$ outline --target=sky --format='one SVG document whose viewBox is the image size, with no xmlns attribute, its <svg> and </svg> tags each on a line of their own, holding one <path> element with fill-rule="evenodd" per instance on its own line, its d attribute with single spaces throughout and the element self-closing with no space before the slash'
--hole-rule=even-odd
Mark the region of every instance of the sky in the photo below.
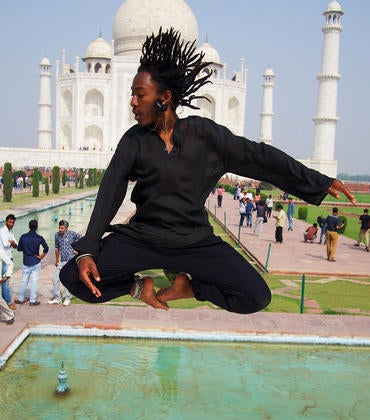
<svg viewBox="0 0 370 420">
<path fill-rule="evenodd" d="M 274 113 L 272 129 L 273 144 L 297 159 L 309 159 L 313 153 L 314 125 L 312 119 L 316 112 L 318 82 L 316 78 L 320 71 L 323 40 L 322 28 L 325 22 L 323 13 L 331 0 L 232 0 L 185 0 L 197 18 L 200 44 L 207 40 L 219 52 L 222 62 L 227 63 L 228 77 L 232 76 L 233 70 L 240 71 L 240 59 L 244 58 L 248 70 L 245 130 L 245 136 L 255 141 L 259 137 L 263 74 L 269 66 L 275 72 Z M 52 84 L 54 93 L 56 59 L 61 60 L 62 49 L 66 49 L 67 62 L 73 65 L 76 56 L 83 57 L 87 47 L 101 33 L 106 41 L 111 42 L 114 16 L 124 0 L 64 0 L 60 2 L 45 0 L 0 0 L 0 19 L 4 42 L 0 56 L 1 99 L 0 104 L 0 146 L 25 147 L 36 147 L 38 142 L 39 63 L 44 56 L 48 57 L 52 65 L 53 79 Z M 344 172 L 351 175 L 370 174 L 370 47 L 369 0 L 339 0 L 344 14 L 341 21 L 343 28 L 340 39 L 340 47 L 338 97 L 335 158 L 338 162 L 338 173 Z"/>
</svg>

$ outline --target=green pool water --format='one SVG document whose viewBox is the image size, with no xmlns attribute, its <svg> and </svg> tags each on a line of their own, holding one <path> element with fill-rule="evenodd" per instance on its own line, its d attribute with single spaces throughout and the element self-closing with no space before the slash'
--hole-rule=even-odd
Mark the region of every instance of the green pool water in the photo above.
<svg viewBox="0 0 370 420">
<path fill-rule="evenodd" d="M 29 336 L 0 373 L 1 390 L 0 397 L 0 413 L 2 419 L 285 419 L 311 418 L 320 419 L 368 419 L 370 411 L 369 385 L 370 348 L 366 347 L 296 345 L 155 340 L 118 338 L 90 338 Z M 57 375 L 63 360 L 71 392 L 64 396 L 55 396 L 54 391 L 57 385 Z"/>
</svg>

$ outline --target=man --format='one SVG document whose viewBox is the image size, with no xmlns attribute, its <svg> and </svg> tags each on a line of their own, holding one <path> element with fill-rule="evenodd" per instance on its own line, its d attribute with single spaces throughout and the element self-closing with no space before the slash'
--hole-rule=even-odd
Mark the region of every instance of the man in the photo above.
<svg viewBox="0 0 370 420">
<path fill-rule="evenodd" d="M 38 226 L 37 220 L 31 220 L 29 223 L 29 232 L 25 234 L 21 235 L 17 249 L 23 252 L 23 257 L 22 278 L 18 295 L 18 298 L 15 302 L 19 304 L 25 303 L 28 299 L 26 299 L 25 294 L 29 281 L 30 283 L 30 306 L 36 306 L 41 303 L 37 300 L 37 287 L 39 276 L 41 269 L 41 261 L 46 255 L 49 249 L 49 248 L 44 238 L 36 233 Z M 39 255 L 40 246 L 43 246 L 43 252 Z"/>
<path fill-rule="evenodd" d="M 287 212 L 288 222 L 289 224 L 288 231 L 293 231 L 293 220 L 295 208 L 295 206 L 293 202 L 291 197 L 288 197 L 288 207 Z"/>
<path fill-rule="evenodd" d="M 305 231 L 304 234 L 304 242 L 311 241 L 311 243 L 316 239 L 318 230 L 317 225 L 317 223 L 313 223 L 313 225 L 308 227 Z"/>
<path fill-rule="evenodd" d="M 218 207 L 221 207 L 222 205 L 223 194 L 225 191 L 225 190 L 222 185 L 218 185 L 217 190 L 216 188 L 217 195 L 217 199 Z"/>
<path fill-rule="evenodd" d="M 10 260 L 13 261 L 13 249 L 17 249 L 17 243 L 14 236 L 12 230 L 16 221 L 16 217 L 12 214 L 8 214 L 6 217 L 5 224 L 0 230 L 0 248 L 2 247 Z M 11 293 L 10 288 L 10 277 L 1 284 L 1 292 L 4 299 L 8 305 L 12 310 L 16 310 L 16 305 L 12 301 Z M 0 269 L 1 277 L 4 277 L 7 270 L 7 264 L 3 261 Z"/>
<path fill-rule="evenodd" d="M 71 244 L 79 239 L 80 239 L 81 235 L 73 231 L 68 230 L 69 225 L 68 221 L 64 220 L 60 220 L 58 226 L 58 231 L 55 235 L 55 263 L 56 269 L 53 276 L 53 281 L 54 295 L 53 299 L 48 301 L 48 304 L 58 304 L 62 303 L 62 298 L 60 286 L 60 278 L 59 280 L 60 271 L 65 264 L 71 259 L 72 259 L 76 252 L 72 248 Z M 70 292 L 67 289 L 63 303 L 63 306 L 69 306 L 72 296 Z"/>
<path fill-rule="evenodd" d="M 368 213 L 368 209 L 364 209 L 363 213 L 364 214 L 359 217 L 359 219 L 358 223 L 361 224 L 361 225 L 357 242 L 355 244 L 356 247 L 360 247 L 360 245 L 363 239 L 364 236 L 365 238 L 365 249 L 368 253 L 369 251 L 370 231 L 370 217 Z"/>
<path fill-rule="evenodd" d="M 338 240 L 338 230 L 344 227 L 344 223 L 339 219 L 338 214 L 338 208 L 334 207 L 332 210 L 332 215 L 329 215 L 326 220 L 327 226 L 326 238 L 327 242 L 326 241 L 327 257 L 328 261 L 335 262 L 336 260 L 334 259 Z"/>
<path fill-rule="evenodd" d="M 286 218 L 286 214 L 284 210 L 283 211 L 283 206 L 279 203 L 277 206 L 277 211 L 278 211 L 277 215 L 273 215 L 273 216 L 276 220 L 275 238 L 276 242 L 281 244 L 283 241 L 283 229 L 285 225 Z"/>
<path fill-rule="evenodd" d="M 118 296 L 129 294 L 155 308 L 168 310 L 167 301 L 193 297 L 201 301 L 209 301 L 228 311 L 245 314 L 258 311 L 269 305 L 271 293 L 263 278 L 240 254 L 214 234 L 205 209 L 205 201 L 223 174 L 230 172 L 242 177 L 265 180 L 317 206 L 328 193 L 339 199 L 338 191 L 343 191 L 352 203 L 355 199 L 341 182 L 308 168 L 274 147 L 233 135 L 231 131 L 209 119 L 195 116 L 179 119 L 175 111 L 179 107 L 197 108 L 192 102 L 202 97 L 195 95 L 201 86 L 210 82 L 210 72 L 204 71 L 209 64 L 203 61 L 204 53 L 196 53 L 195 41 L 185 43 L 178 32 L 172 29 L 148 36 L 143 46 L 139 69 L 132 83 L 131 105 L 137 123 L 124 134 L 105 173 L 85 236 L 72 245 L 79 254 L 65 265 L 60 274 L 61 282 L 76 296 L 89 302 L 104 302 Z M 109 225 L 126 195 L 128 180 L 137 180 L 131 199 L 136 205 L 136 212 L 127 224 Z M 135 273 L 154 267 L 178 273 L 172 285 L 156 293 L 152 277 L 139 278 Z M 107 229 L 114 232 L 102 239 Z"/>
<path fill-rule="evenodd" d="M 272 195 L 270 194 L 266 200 L 266 207 L 267 213 L 267 217 L 270 218 L 272 213 L 273 203 Z"/>
<path fill-rule="evenodd" d="M 0 264 L 4 263 L 6 267 L 6 270 L 4 274 L 0 279 L 0 284 L 4 284 L 9 279 L 13 272 L 14 263 L 7 255 L 5 251 L 0 247 Z M 0 311 L 3 315 L 5 319 L 6 324 L 10 325 L 14 323 L 14 313 L 7 303 L 0 294 Z"/>
</svg>

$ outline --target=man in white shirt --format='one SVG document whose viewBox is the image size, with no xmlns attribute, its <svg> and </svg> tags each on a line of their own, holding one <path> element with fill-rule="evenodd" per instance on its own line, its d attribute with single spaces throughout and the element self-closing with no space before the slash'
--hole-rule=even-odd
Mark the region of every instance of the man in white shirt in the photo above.
<svg viewBox="0 0 370 420">
<path fill-rule="evenodd" d="M 13 267 L 14 265 L 12 261 L 6 254 L 4 250 L 0 247 L 0 263 L 6 265 L 6 270 L 4 276 L 0 276 L 0 284 L 4 284 L 10 277 L 13 271 Z M 9 307 L 6 302 L 0 294 L 0 312 L 3 316 L 6 324 L 10 325 L 14 323 L 14 313 Z"/>
<path fill-rule="evenodd" d="M 4 251 L 7 257 L 12 261 L 13 259 L 13 249 L 17 249 L 17 243 L 13 234 L 12 229 L 14 226 L 16 218 L 13 214 L 9 214 L 6 218 L 4 226 L 0 228 L 0 246 Z M 9 283 L 10 278 L 9 278 L 1 284 L 1 293 L 3 298 L 7 304 L 12 310 L 16 309 L 16 305 L 12 301 Z M 7 270 L 7 263 L 4 261 L 2 261 L 2 266 L 0 272 L 2 278 L 4 277 Z"/>
</svg>

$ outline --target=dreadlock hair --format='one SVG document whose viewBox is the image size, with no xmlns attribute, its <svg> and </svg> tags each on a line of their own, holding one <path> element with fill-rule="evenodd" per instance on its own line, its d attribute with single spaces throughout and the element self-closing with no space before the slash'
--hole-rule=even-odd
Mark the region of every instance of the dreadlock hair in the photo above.
<svg viewBox="0 0 370 420">
<path fill-rule="evenodd" d="M 163 33 L 161 26 L 158 35 L 147 36 L 146 40 L 143 45 L 138 72 L 145 71 L 151 75 L 152 80 L 156 82 L 160 90 L 170 90 L 172 93 L 172 105 L 175 109 L 180 105 L 189 107 L 193 109 L 200 109 L 190 103 L 192 100 L 202 98 L 209 99 L 203 96 L 197 96 L 193 94 L 202 86 L 210 82 L 209 78 L 212 72 L 202 77 L 197 78 L 198 74 L 211 63 L 202 61 L 204 57 L 204 52 L 195 54 L 195 41 L 191 42 L 186 42 L 180 38 L 181 34 L 172 27 Z"/>
</svg>

